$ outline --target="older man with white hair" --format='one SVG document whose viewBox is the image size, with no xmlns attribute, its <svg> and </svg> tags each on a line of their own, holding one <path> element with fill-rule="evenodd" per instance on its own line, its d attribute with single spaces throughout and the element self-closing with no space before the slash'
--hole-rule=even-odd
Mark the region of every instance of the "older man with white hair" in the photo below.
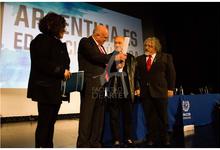
<svg viewBox="0 0 220 150">
<path fill-rule="evenodd" d="M 145 54 L 142 55 L 136 58 L 137 62 L 136 73 L 135 77 L 139 82 L 140 88 L 136 90 L 136 94 L 140 94 L 140 96 L 147 122 L 148 132 L 147 145 L 151 146 L 155 144 L 157 136 L 157 132 L 160 131 L 160 135 L 162 144 L 166 145 L 170 145 L 170 142 L 167 130 L 168 130 L 168 117 L 167 113 L 168 97 L 173 96 L 173 91 L 175 86 L 175 82 L 176 76 L 175 69 L 173 64 L 172 55 L 161 52 L 161 45 L 159 39 L 155 37 L 149 37 L 144 41 Z"/>
<path fill-rule="evenodd" d="M 115 62 L 111 65 L 108 66 L 110 71 L 111 77 L 109 80 L 108 86 L 109 92 L 110 93 L 108 97 L 108 104 L 107 106 L 110 113 L 110 123 L 112 134 L 113 147 L 121 147 L 123 142 L 127 147 L 134 147 L 133 137 L 132 120 L 132 111 L 134 99 L 134 82 L 135 64 L 136 66 L 135 57 L 131 54 L 127 53 L 127 57 L 126 61 L 116 62 Z M 114 50 L 110 55 L 114 56 L 115 55 L 121 53 L 126 53 L 125 46 L 125 40 L 126 40 L 124 36 L 118 36 L 114 37 Z M 120 114 L 124 115 L 123 116 L 123 121 L 124 140 L 122 140 L 120 136 L 120 131 L 121 133 L 122 129 L 120 129 Z"/>
</svg>

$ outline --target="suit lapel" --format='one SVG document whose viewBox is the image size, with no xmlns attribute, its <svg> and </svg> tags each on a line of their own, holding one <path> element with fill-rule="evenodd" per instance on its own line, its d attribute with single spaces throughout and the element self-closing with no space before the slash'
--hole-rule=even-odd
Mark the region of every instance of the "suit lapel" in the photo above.
<svg viewBox="0 0 220 150">
<path fill-rule="evenodd" d="M 89 38 L 89 40 L 90 40 L 92 45 L 98 53 L 101 53 L 99 47 L 98 46 L 92 37 L 91 35 Z"/>
<path fill-rule="evenodd" d="M 107 54 L 106 50 L 105 50 L 104 46 L 100 46 L 103 48 L 105 54 Z"/>
<path fill-rule="evenodd" d="M 151 73 L 151 70 L 155 68 L 156 63 L 160 60 L 161 54 L 162 53 L 157 53 L 152 64 L 150 71 Z"/>
<path fill-rule="evenodd" d="M 146 55 L 144 53 L 141 58 L 141 64 L 143 64 L 144 68 L 142 68 L 146 71 L 144 72 L 147 73 L 147 70 L 146 67 L 147 69 L 146 64 Z"/>
<path fill-rule="evenodd" d="M 143 55 L 141 62 L 142 63 L 144 63 L 144 68 L 146 73 L 148 73 L 152 72 L 152 71 L 155 67 L 156 63 L 160 60 L 161 54 L 162 53 L 157 53 L 152 63 L 151 68 L 148 72 L 147 70 L 146 61 L 146 55 Z"/>
</svg>

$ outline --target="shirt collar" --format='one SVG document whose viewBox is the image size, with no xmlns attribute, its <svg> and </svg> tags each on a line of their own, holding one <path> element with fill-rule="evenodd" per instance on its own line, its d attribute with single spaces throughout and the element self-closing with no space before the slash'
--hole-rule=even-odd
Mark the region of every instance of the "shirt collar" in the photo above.
<svg viewBox="0 0 220 150">
<path fill-rule="evenodd" d="M 155 54 L 151 55 L 152 57 L 153 60 L 155 58 L 157 53 L 153 53 Z M 150 55 L 148 54 L 150 53 L 146 52 L 146 56 Z"/>
<path fill-rule="evenodd" d="M 97 46 L 102 46 L 98 44 L 98 43 L 93 36 L 92 37 L 95 42 Z"/>
</svg>

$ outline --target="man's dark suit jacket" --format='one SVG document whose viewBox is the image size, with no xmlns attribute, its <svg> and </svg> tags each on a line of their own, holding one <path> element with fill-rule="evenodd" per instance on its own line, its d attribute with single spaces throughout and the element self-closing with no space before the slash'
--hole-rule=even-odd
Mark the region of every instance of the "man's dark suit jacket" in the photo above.
<svg viewBox="0 0 220 150">
<path fill-rule="evenodd" d="M 104 75 L 106 66 L 105 64 L 107 64 L 111 57 L 110 55 L 102 54 L 99 49 L 91 35 L 90 37 L 81 39 L 79 45 L 78 52 L 79 70 L 84 70 L 85 72 L 85 88 L 90 87 L 96 88 L 100 88 L 101 86 L 100 77 L 102 77 Z M 91 91 L 88 93 L 84 93 L 90 95 L 92 94 Z"/>
<path fill-rule="evenodd" d="M 36 36 L 36 38 L 32 40 L 30 46 L 31 68 L 28 87 L 27 97 L 32 99 L 34 101 L 51 104 L 58 104 L 62 102 L 61 93 L 61 80 L 64 79 L 64 75 L 65 69 L 69 69 L 70 61 L 66 46 L 66 44 L 61 42 L 60 40 L 52 36 L 44 34 L 40 34 Z"/>
<path fill-rule="evenodd" d="M 175 70 L 172 59 L 172 56 L 168 54 L 164 53 L 157 53 L 152 64 L 150 71 L 148 72 L 146 68 L 146 56 L 145 54 L 140 56 L 136 58 L 137 62 L 135 79 L 139 81 L 139 85 L 141 92 L 141 96 L 142 98 L 146 97 L 146 90 L 149 89 L 150 95 L 154 98 L 167 98 L 168 94 L 168 90 L 173 90 L 175 86 L 176 75 Z M 137 86 L 136 84 L 136 88 L 138 88 Z"/>
</svg>

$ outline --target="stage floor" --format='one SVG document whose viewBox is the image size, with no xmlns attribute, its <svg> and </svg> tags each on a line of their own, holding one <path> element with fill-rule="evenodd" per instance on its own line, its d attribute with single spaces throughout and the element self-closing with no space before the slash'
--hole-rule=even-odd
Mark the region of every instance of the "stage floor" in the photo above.
<svg viewBox="0 0 220 150">
<path fill-rule="evenodd" d="M 35 131 L 37 123 L 36 121 L 31 122 L 31 121 L 27 122 L 9 123 L 5 123 L 1 125 L 1 147 L 4 148 L 34 148 L 35 146 Z M 78 134 L 78 118 L 77 120 L 71 119 L 67 119 L 69 120 L 57 120 L 56 125 L 55 123 L 54 140 L 54 147 L 59 148 L 71 148 L 76 147 L 76 142 Z"/>
<path fill-rule="evenodd" d="M 1 147 L 4 148 L 34 148 L 34 138 L 36 126 L 36 121 L 28 121 L 28 122 L 6 123 L 1 124 Z M 199 147 L 209 148 L 216 147 L 220 147 L 219 142 L 219 134 L 213 126 L 211 123 L 210 125 L 197 127 L 195 129 L 194 135 L 183 138 L 181 137 L 181 133 L 176 132 L 176 133 L 171 135 L 171 143 L 172 143 L 171 147 L 179 147 L 177 148 L 186 147 L 190 148 Z M 78 119 L 68 119 L 66 120 L 58 120 L 55 125 L 54 140 L 54 147 L 57 148 L 72 148 L 76 147 L 76 142 L 78 134 Z M 146 147 L 144 143 L 139 143 L 138 142 L 137 147 Z M 156 146 L 159 147 L 161 146 Z"/>
</svg>

